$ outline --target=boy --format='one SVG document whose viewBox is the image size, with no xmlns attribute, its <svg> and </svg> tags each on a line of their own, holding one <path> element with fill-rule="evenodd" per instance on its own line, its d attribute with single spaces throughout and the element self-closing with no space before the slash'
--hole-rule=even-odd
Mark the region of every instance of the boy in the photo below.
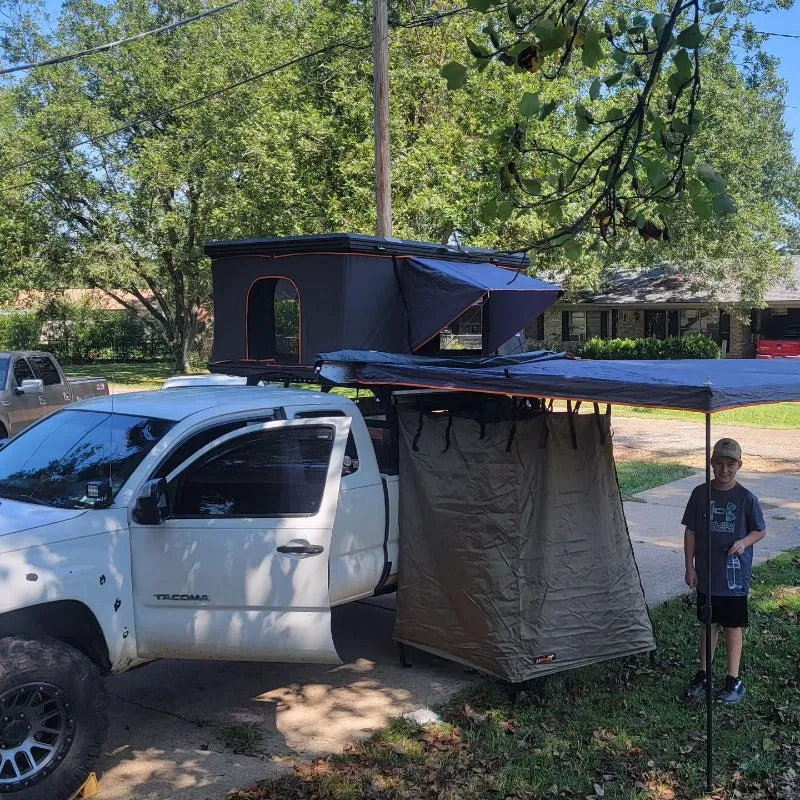
<svg viewBox="0 0 800 800">
<path fill-rule="evenodd" d="M 765 537 L 766 527 L 758 498 L 737 482 L 736 477 L 742 465 L 741 446 L 733 439 L 723 438 L 715 444 L 711 458 L 714 477 L 711 483 L 711 572 L 712 624 L 711 653 L 713 657 L 720 627 L 725 629 L 728 669 L 725 685 L 717 694 L 716 699 L 728 704 L 738 703 L 745 695 L 745 688 L 739 674 L 743 643 L 743 628 L 748 627 L 748 600 L 754 544 Z M 705 512 L 707 507 L 706 489 L 704 484 L 694 488 L 681 523 L 685 526 L 684 545 L 686 570 L 685 581 L 690 588 L 697 588 L 697 619 L 704 624 L 705 605 L 708 592 L 707 581 Z M 691 699 L 703 698 L 706 690 L 705 630 L 702 630 L 700 644 L 700 668 L 689 686 L 687 697 Z"/>
</svg>

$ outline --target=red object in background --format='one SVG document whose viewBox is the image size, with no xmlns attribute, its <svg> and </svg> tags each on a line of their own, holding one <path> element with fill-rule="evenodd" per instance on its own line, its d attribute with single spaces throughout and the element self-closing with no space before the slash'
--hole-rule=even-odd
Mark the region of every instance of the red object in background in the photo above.
<svg viewBox="0 0 800 800">
<path fill-rule="evenodd" d="M 795 358 L 800 359 L 800 326 L 793 325 L 786 328 L 783 339 L 762 339 L 758 342 L 757 347 L 756 357 L 764 359 L 781 358 Z"/>
</svg>

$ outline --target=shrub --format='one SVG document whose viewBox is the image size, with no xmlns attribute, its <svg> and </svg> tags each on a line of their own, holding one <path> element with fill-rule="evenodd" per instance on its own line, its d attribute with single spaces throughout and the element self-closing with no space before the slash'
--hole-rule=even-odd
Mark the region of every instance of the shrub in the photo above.
<svg viewBox="0 0 800 800">
<path fill-rule="evenodd" d="M 721 357 L 720 348 L 714 340 L 702 334 L 692 334 L 681 338 L 673 337 L 662 339 L 649 338 L 637 339 L 591 339 L 583 346 L 582 357 L 589 359 L 609 359 L 618 360 L 641 359 L 649 360 L 670 359 L 711 359 Z"/>
<path fill-rule="evenodd" d="M 85 304 L 68 304 L 58 300 L 50 300 L 36 313 L 17 313 L 0 316 L 0 350 L 47 350 L 66 363 L 80 364 L 100 360 L 148 361 L 172 358 L 169 348 L 140 317 L 128 312 L 96 310 Z"/>
</svg>

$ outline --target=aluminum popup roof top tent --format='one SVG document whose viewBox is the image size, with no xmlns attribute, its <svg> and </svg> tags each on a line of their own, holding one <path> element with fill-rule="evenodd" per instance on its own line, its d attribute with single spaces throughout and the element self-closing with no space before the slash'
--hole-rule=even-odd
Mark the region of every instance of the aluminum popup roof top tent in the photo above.
<svg viewBox="0 0 800 800">
<path fill-rule="evenodd" d="M 319 352 L 345 348 L 380 350 L 398 353 L 416 352 L 428 345 L 437 353 L 439 333 L 468 309 L 483 301 L 483 353 L 493 353 L 557 299 L 559 287 L 526 276 L 528 258 L 488 251 L 346 234 L 325 235 L 210 243 L 205 248 L 212 261 L 215 318 L 215 336 L 212 360 L 215 371 L 230 371 L 233 361 L 246 370 L 248 362 L 312 367 Z M 295 318 L 289 339 L 280 330 L 281 300 L 296 300 Z"/>
</svg>

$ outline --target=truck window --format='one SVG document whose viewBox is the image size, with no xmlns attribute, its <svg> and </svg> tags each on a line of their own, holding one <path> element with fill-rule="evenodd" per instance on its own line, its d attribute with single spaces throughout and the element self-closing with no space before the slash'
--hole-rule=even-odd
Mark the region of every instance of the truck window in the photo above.
<svg viewBox="0 0 800 800">
<path fill-rule="evenodd" d="M 335 431 L 327 425 L 256 432 L 220 446 L 177 478 L 174 488 L 173 513 L 174 517 L 237 516 L 265 517 L 293 515 L 314 515 L 319 509 L 325 485 Z"/>
<path fill-rule="evenodd" d="M 142 460 L 175 423 L 170 421 L 153 418 L 94 411 L 68 409 L 47 417 L 10 441 L 0 452 L 0 497 L 63 508 L 93 508 L 95 502 L 86 495 L 88 481 L 110 480 L 112 499 Z"/>
<path fill-rule="evenodd" d="M 18 387 L 20 386 L 24 380 L 34 380 L 35 376 L 31 368 L 26 359 L 22 358 L 17 358 L 14 362 L 13 372 L 15 381 Z"/>
<path fill-rule="evenodd" d="M 210 426 L 186 438 L 164 459 L 151 476 L 151 478 L 166 477 L 192 456 L 208 444 L 230 432 L 243 428 L 249 425 L 274 421 L 283 417 L 278 411 L 266 412 L 257 418 L 237 420 Z"/>
<path fill-rule="evenodd" d="M 36 376 L 42 380 L 45 386 L 57 385 L 61 383 L 61 376 L 58 369 L 52 359 L 46 355 L 31 356 L 31 362 Z"/>
<path fill-rule="evenodd" d="M 343 477 L 353 474 L 359 469 L 359 457 L 355 440 L 351 431 L 348 435 L 342 472 Z M 347 415 L 341 410 L 337 409 L 335 410 L 318 410 L 299 412 L 293 416 L 297 419 L 308 418 L 343 417 Z"/>
</svg>

